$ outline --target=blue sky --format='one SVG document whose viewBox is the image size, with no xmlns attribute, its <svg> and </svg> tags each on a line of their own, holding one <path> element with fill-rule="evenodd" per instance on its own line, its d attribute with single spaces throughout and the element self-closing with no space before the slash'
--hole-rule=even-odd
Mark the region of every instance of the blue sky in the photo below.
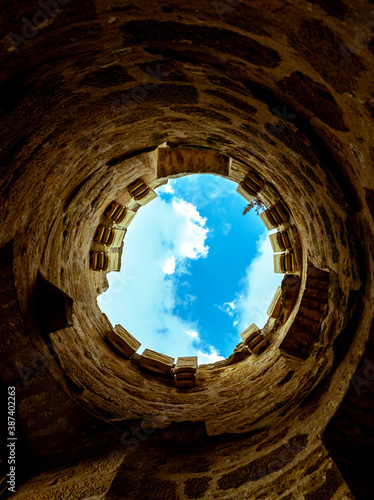
<svg viewBox="0 0 374 500">
<path fill-rule="evenodd" d="M 282 276 L 273 272 L 273 255 L 267 231 L 254 210 L 243 216 L 242 211 L 248 202 L 236 193 L 237 184 L 217 176 L 200 174 L 169 180 L 168 184 L 157 189 L 158 198 L 139 210 L 125 236 L 121 271 L 108 274 L 109 290 L 97 298 L 99 306 L 114 325 L 119 323 L 142 343 L 139 353 L 148 348 L 174 357 L 192 355 L 199 355 L 199 364 L 212 362 L 228 357 L 240 340 L 240 333 L 254 321 L 261 328 L 268 319 L 266 312 Z"/>
</svg>

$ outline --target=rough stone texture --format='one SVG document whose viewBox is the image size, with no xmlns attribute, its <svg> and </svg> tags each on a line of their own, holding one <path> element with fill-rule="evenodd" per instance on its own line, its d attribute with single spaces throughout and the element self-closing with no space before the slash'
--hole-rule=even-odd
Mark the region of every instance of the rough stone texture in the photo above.
<svg viewBox="0 0 374 500">
<path fill-rule="evenodd" d="M 326 428 L 323 437 L 323 441 L 335 460 L 347 483 L 355 493 L 357 498 L 367 498 L 371 496 L 371 481 L 368 481 L 367 477 L 373 469 L 374 459 L 371 451 L 374 445 L 374 436 L 373 432 L 374 424 L 374 364 L 373 360 L 374 350 L 374 328 L 372 324 L 371 331 L 365 354 L 352 378 L 345 400 Z"/>
<path fill-rule="evenodd" d="M 82 499 L 89 498 L 95 495 L 100 495 L 107 492 L 114 478 L 118 468 L 124 456 L 124 452 L 111 453 L 105 454 L 98 458 L 93 456 L 88 460 L 73 465 L 67 468 L 57 467 L 42 473 L 29 481 L 26 485 L 21 488 L 13 498 L 17 498 L 21 500 L 41 500 L 55 498 L 67 498 Z"/>
<path fill-rule="evenodd" d="M 311 348 L 319 339 L 319 329 L 324 310 L 327 305 L 329 282 L 329 276 L 327 272 L 314 268 L 309 268 L 307 271 L 305 290 L 303 295 L 296 315 L 291 326 L 279 347 L 282 350 L 293 356 L 303 359 L 307 358 Z M 285 279 L 282 283 L 282 293 L 285 288 L 285 291 L 282 296 L 284 307 L 291 302 L 292 306 L 297 297 L 292 297 L 292 288 L 296 288 L 296 294 L 299 288 L 295 285 L 286 287 Z"/>
<path fill-rule="evenodd" d="M 3 29 L 0 44 L 0 109 L 1 129 L 0 172 L 1 220 L 0 241 L 1 309 L 0 328 L 2 389 L 15 384 L 17 395 L 17 426 L 28 453 L 26 463 L 31 479 L 17 493 L 24 498 L 148 498 L 297 498 L 373 498 L 372 474 L 354 475 L 363 468 L 362 455 L 372 444 L 372 367 L 373 226 L 373 82 L 372 3 L 316 0 L 215 2 L 202 0 L 185 3 L 84 0 L 61 3 L 59 12 L 32 30 L 15 51 L 9 32 L 25 37 L 24 18 L 32 20 L 41 7 L 37 1 L 23 2 L 0 2 Z M 137 356 L 123 361 L 103 339 L 112 326 L 96 305 L 97 295 L 107 288 L 106 277 L 89 269 L 89 252 L 96 229 L 109 202 L 129 203 L 127 186 L 141 176 L 153 188 L 167 179 L 156 174 L 155 153 L 166 142 L 174 152 L 191 150 L 186 170 L 179 164 L 162 176 L 207 171 L 240 182 L 252 168 L 266 180 L 261 199 L 268 207 L 281 200 L 290 212 L 301 282 L 297 300 L 283 326 L 271 320 L 265 328 L 271 343 L 261 355 L 243 356 L 239 351 L 224 362 L 200 367 L 199 384 L 186 392 L 140 370 Z M 38 273 L 73 301 L 73 325 L 51 333 L 41 331 L 33 301 Z M 190 159 L 205 150 L 211 158 L 232 159 L 228 169 L 226 161 L 194 163 Z M 97 450 L 104 471 L 89 473 L 92 450 Z M 111 466 L 107 454 L 117 450 L 126 454 Z M 53 465 L 68 476 L 60 480 L 47 468 Z M 309 274 L 315 268 L 329 276 L 329 281 Z M 72 480 L 72 459 L 81 461 Z"/>
</svg>

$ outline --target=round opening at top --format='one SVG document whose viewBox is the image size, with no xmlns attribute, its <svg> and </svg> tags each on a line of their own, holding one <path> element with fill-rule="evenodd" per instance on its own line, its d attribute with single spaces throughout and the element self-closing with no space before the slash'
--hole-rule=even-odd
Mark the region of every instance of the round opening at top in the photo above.
<svg viewBox="0 0 374 500">
<path fill-rule="evenodd" d="M 156 190 L 158 197 L 146 206 L 140 208 L 125 234 L 121 271 L 108 274 L 109 289 L 98 298 L 98 304 L 113 324 L 120 324 L 141 342 L 142 346 L 174 357 L 198 355 L 199 363 L 210 363 L 228 357 L 241 339 L 239 333 L 252 323 L 262 327 L 268 319 L 266 311 L 282 277 L 273 270 L 273 253 L 268 237 L 268 233 L 254 209 L 243 216 L 247 201 L 236 192 L 237 184 L 221 177 L 207 174 L 199 174 L 173 179 Z"/>
</svg>

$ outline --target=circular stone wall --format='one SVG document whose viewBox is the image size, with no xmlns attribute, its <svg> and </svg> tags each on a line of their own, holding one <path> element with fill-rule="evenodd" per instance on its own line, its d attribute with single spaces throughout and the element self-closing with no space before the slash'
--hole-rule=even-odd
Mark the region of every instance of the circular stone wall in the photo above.
<svg viewBox="0 0 374 500">
<path fill-rule="evenodd" d="M 19 308 L 26 327 L 27 346 L 41 352 L 55 381 L 75 404 L 102 420 L 115 423 L 144 419 L 160 430 L 176 422 L 203 422 L 208 437 L 241 434 L 266 429 L 276 432 L 288 428 L 276 441 L 288 440 L 300 433 L 308 435 L 308 445 L 312 450 L 341 403 L 368 341 L 372 316 L 373 192 L 371 129 L 373 110 L 371 90 L 372 46 L 368 44 L 347 54 L 357 23 L 369 18 L 370 4 L 327 6 L 324 2 L 231 4 L 223 14 L 209 2 L 174 6 L 162 2 L 151 6 L 148 1 L 126 6 L 116 2 L 110 6 L 98 0 L 61 5 L 61 12 L 39 29 L 36 36 L 15 50 L 8 36 L 3 39 L 2 62 L 8 65 L 3 73 L 1 179 L 3 229 L 0 235 L 0 246 L 12 245 L 12 269 Z M 104 340 L 112 326 L 97 306 L 97 295 L 107 288 L 105 274 L 90 269 L 90 253 L 95 232 L 110 201 L 131 203 L 127 186 L 138 178 L 155 188 L 170 177 L 191 173 L 214 173 L 240 183 L 252 168 L 266 181 L 260 199 L 269 207 L 281 201 L 290 213 L 290 225 L 297 229 L 296 249 L 302 282 L 296 303 L 285 324 L 268 324 L 269 347 L 261 354 L 200 367 L 197 386 L 185 391 L 140 369 L 137 354 L 125 361 Z M 48 333 L 40 327 L 43 313 L 37 281 L 38 273 L 73 300 L 71 325 Z M 4 384 L 16 379 L 20 359 L 7 356 Z M 2 9 L 9 31 L 18 33 L 22 27 L 10 10 Z M 170 162 L 160 162 L 160 149 L 170 150 Z M 24 15 L 31 17 L 38 6 L 30 3 Z M 24 7 L 13 5 L 20 14 Z"/>
</svg>

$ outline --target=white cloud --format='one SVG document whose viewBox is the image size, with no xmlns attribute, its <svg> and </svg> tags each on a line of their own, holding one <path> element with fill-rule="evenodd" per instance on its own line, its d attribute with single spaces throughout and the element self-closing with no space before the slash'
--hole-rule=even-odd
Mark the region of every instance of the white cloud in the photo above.
<svg viewBox="0 0 374 500">
<path fill-rule="evenodd" d="M 236 309 L 237 305 L 235 300 L 232 300 L 234 301 L 224 303 L 223 305 L 218 306 L 220 310 L 224 312 L 230 316 L 231 317 L 233 317 L 236 311 Z"/>
<path fill-rule="evenodd" d="M 185 299 L 183 303 L 183 306 L 186 307 L 191 304 L 195 302 L 197 298 L 197 297 L 187 293 L 185 295 Z"/>
<path fill-rule="evenodd" d="M 170 180 L 168 183 L 163 185 L 158 188 L 157 187 L 157 192 L 160 196 L 161 195 L 164 193 L 170 194 L 174 194 L 173 182 Z"/>
<path fill-rule="evenodd" d="M 177 213 L 193 221 L 197 221 L 201 226 L 204 226 L 206 222 L 205 218 L 201 217 L 198 211 L 194 205 L 181 199 L 173 199 L 172 205 L 176 213 Z"/>
<path fill-rule="evenodd" d="M 266 313 L 277 288 L 280 285 L 283 275 L 274 273 L 273 260 L 273 251 L 268 236 L 268 232 L 262 235 L 257 243 L 257 254 L 246 271 L 245 277 L 243 281 L 243 291 L 236 299 L 236 309 L 238 313 L 238 326 L 241 332 L 252 323 L 256 323 L 261 329 L 267 321 L 268 317 Z"/>
<path fill-rule="evenodd" d="M 169 258 L 168 258 L 163 268 L 162 269 L 164 273 L 170 275 L 174 273 L 175 269 L 175 257 L 173 256 Z"/>
<path fill-rule="evenodd" d="M 174 190 L 171 184 L 166 184 L 164 188 L 164 192 L 171 194 L 174 193 Z"/>
<path fill-rule="evenodd" d="M 180 199 L 175 199 L 167 204 L 159 197 L 148 205 L 140 208 L 125 237 L 121 272 L 108 274 L 109 290 L 98 297 L 98 303 L 113 324 L 121 324 L 142 343 L 139 353 L 148 348 L 175 357 L 196 355 L 196 349 L 202 349 L 198 321 L 182 319 L 176 311 L 181 299 L 177 295 L 178 278 L 188 273 L 189 259 L 205 258 L 209 249 L 205 244 L 208 232 L 207 221 L 200 215 L 195 206 Z M 181 302 L 192 302 L 196 298 L 187 293 Z M 213 351 L 206 355 L 215 355 Z"/>
<path fill-rule="evenodd" d="M 210 352 L 209 353 L 205 353 L 199 349 L 198 353 L 199 359 L 199 364 L 207 364 L 214 363 L 217 361 L 223 360 L 225 359 L 223 356 L 219 355 L 217 350 L 214 347 L 210 346 L 209 347 Z"/>
<path fill-rule="evenodd" d="M 189 265 L 192 260 L 206 257 L 210 249 L 206 243 L 212 229 L 208 227 L 208 221 L 202 217 L 194 204 L 186 202 L 178 196 L 178 185 L 172 188 L 177 193 L 164 198 L 161 196 L 145 207 L 140 208 L 125 237 L 121 272 L 108 274 L 109 290 L 98 298 L 99 305 L 105 304 L 104 312 L 108 315 L 112 324 L 121 324 L 142 343 L 139 353 L 148 348 L 174 357 L 199 355 L 199 363 L 211 363 L 224 359 L 216 348 L 202 339 L 197 318 L 183 319 L 178 313 L 178 309 L 185 311 L 196 300 L 195 296 L 185 292 L 191 291 L 188 281 Z M 267 319 L 266 312 L 282 276 L 273 273 L 272 249 L 268 238 L 264 235 L 258 243 L 258 252 L 242 279 L 240 293 L 219 307 L 231 317 L 235 330 L 240 332 L 254 321 L 261 328 Z M 217 193 L 212 191 L 201 195 L 215 197 Z"/>
<path fill-rule="evenodd" d="M 187 330 L 185 333 L 194 339 L 199 339 L 199 333 L 193 330 Z"/>
<path fill-rule="evenodd" d="M 205 244 L 205 240 L 210 229 L 204 227 L 206 223 L 206 218 L 201 217 L 195 206 L 181 199 L 173 199 L 172 206 L 176 214 L 180 217 L 184 224 L 183 238 L 179 239 L 178 245 L 181 255 L 192 259 L 196 259 L 207 256 L 209 248 Z"/>
<path fill-rule="evenodd" d="M 231 318 L 233 318 L 233 325 L 240 333 L 252 323 L 256 323 L 261 329 L 268 320 L 267 312 L 277 287 L 280 285 L 283 275 L 274 273 L 273 262 L 273 251 L 268 236 L 268 231 L 262 235 L 257 243 L 257 252 L 250 265 L 246 270 L 246 274 L 241 281 L 241 292 L 236 294 L 233 300 L 218 306 L 219 309 L 224 312 Z"/>
</svg>

